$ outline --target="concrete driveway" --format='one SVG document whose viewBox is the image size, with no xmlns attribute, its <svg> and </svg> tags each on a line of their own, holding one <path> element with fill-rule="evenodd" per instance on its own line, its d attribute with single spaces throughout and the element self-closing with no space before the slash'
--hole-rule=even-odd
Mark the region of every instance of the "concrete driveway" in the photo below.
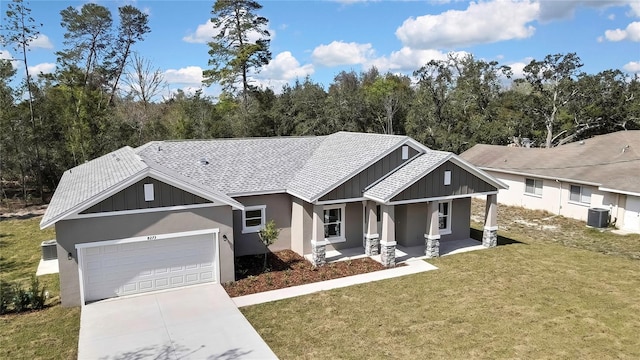
<svg viewBox="0 0 640 360">
<path fill-rule="evenodd" d="M 82 360 L 87 359 L 217 359 L 278 359 L 275 355 L 240 312 L 221 286 L 217 284 L 207 284 L 185 288 L 96 302 L 82 307 L 78 357 Z"/>
</svg>

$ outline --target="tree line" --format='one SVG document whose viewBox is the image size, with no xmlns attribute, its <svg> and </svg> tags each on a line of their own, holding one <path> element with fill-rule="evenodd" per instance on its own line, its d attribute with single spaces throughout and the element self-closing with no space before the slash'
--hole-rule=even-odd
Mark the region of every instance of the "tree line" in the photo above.
<svg viewBox="0 0 640 360">
<path fill-rule="evenodd" d="M 224 90 L 218 98 L 179 90 L 168 98 L 158 98 L 164 87 L 163 72 L 134 50 L 150 31 L 147 15 L 132 5 L 121 6 L 116 15 L 101 5 L 86 3 L 81 8 L 69 7 L 60 12 L 65 48 L 58 52 L 55 72 L 35 77 L 27 72 L 22 82 L 15 84 L 17 71 L 10 60 L 0 60 L 0 197 L 42 198 L 53 190 L 65 170 L 125 145 L 138 146 L 152 140 L 225 138 L 229 137 L 326 135 L 337 131 L 371 132 L 408 135 L 432 148 L 460 153 L 477 143 L 499 144 L 522 143 L 550 147 L 600 134 L 627 129 L 640 129 L 640 78 L 613 68 L 593 75 L 582 72 L 582 61 L 576 53 L 554 54 L 531 61 L 517 78 L 508 66 L 466 55 L 431 61 L 409 75 L 380 72 L 376 69 L 338 72 L 330 84 L 321 84 L 308 77 L 276 90 L 254 86 L 250 77 L 271 60 L 266 19 L 257 15 L 260 3 L 244 0 L 217 0 L 213 6 L 212 21 L 221 31 L 209 42 L 210 68 L 204 71 L 205 85 L 220 84 Z M 30 17 L 29 7 L 21 0 L 12 0 L 3 19 L 1 46 L 13 49 L 22 68 L 28 69 L 28 45 L 38 36 L 40 25 Z"/>
</svg>

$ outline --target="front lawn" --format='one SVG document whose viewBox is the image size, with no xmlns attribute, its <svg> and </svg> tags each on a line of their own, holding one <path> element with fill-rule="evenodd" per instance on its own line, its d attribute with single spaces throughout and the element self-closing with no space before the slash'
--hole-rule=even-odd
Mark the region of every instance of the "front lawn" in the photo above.
<svg viewBox="0 0 640 360">
<path fill-rule="evenodd" d="M 505 224 L 506 231 L 500 231 L 502 245 L 496 248 L 429 260 L 439 270 L 243 308 L 243 313 L 278 356 L 283 359 L 298 358 L 315 359 L 338 358 L 588 358 L 640 358 L 640 261 L 636 260 L 640 249 L 640 235 L 619 236 L 585 228 L 584 223 L 540 213 L 501 206 L 498 224 Z M 541 215 L 549 220 L 536 220 Z"/>
<path fill-rule="evenodd" d="M 38 277 L 41 282 L 49 292 L 50 297 L 44 310 L 18 314 L 0 315 L 0 359 L 76 359 L 80 318 L 80 308 L 62 308 L 59 304 L 59 279 L 57 274 Z M 41 256 L 40 247 L 41 242 L 55 237 L 53 230 L 39 231 L 40 216 L 24 220 L 0 220 L 0 279 L 28 284 L 31 276 L 35 274 Z"/>
</svg>

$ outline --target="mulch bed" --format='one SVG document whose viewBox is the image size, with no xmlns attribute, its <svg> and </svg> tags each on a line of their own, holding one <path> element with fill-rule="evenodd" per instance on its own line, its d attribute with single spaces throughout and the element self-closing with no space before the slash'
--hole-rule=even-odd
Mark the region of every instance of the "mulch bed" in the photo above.
<svg viewBox="0 0 640 360">
<path fill-rule="evenodd" d="M 308 261 L 298 254 L 290 250 L 283 250 L 268 254 L 267 264 L 268 272 L 263 272 L 264 255 L 254 255 L 238 257 L 235 262 L 236 272 L 236 282 L 223 284 L 229 296 L 234 297 L 278 289 L 338 278 L 386 269 L 383 265 L 368 257 L 331 263 L 316 268 Z"/>
</svg>

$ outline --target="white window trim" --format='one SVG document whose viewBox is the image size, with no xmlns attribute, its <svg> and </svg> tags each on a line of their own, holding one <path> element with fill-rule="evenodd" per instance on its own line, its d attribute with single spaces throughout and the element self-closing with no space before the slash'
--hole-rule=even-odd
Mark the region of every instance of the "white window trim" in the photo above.
<svg viewBox="0 0 640 360">
<path fill-rule="evenodd" d="M 591 198 L 593 194 L 593 193 L 589 188 L 589 202 L 583 202 L 582 199 L 584 193 L 585 187 L 586 186 L 580 185 L 571 184 L 569 187 L 568 202 L 568 203 L 583 206 L 590 206 L 591 204 Z M 573 186 L 581 188 L 580 189 L 580 193 L 579 195 L 580 201 L 571 200 L 571 187 L 575 187 Z"/>
<path fill-rule="evenodd" d="M 450 200 L 448 201 L 440 201 L 439 204 L 442 204 L 447 203 L 448 205 L 448 213 L 446 217 L 447 217 L 447 227 L 443 229 L 439 229 L 439 234 L 442 235 L 448 235 L 452 233 L 451 227 L 452 217 L 452 201 Z M 440 218 L 440 211 L 439 213 L 439 220 Z"/>
<path fill-rule="evenodd" d="M 451 185 L 452 172 L 450 170 L 446 170 L 444 173 L 444 185 L 447 186 Z"/>
<path fill-rule="evenodd" d="M 340 236 L 336 237 L 327 237 L 324 239 L 330 243 L 337 243 L 346 242 L 345 231 L 345 220 L 346 214 L 345 210 L 347 205 L 343 203 L 339 204 L 327 205 L 323 206 L 323 229 L 326 224 L 324 221 L 324 211 L 335 209 L 341 209 L 340 230 Z"/>
<path fill-rule="evenodd" d="M 524 185 L 524 190 L 523 194 L 529 196 L 541 198 L 543 193 L 544 184 L 542 179 L 530 178 L 525 178 Z M 533 188 L 534 186 L 534 193 L 527 192 L 527 180 L 532 180 L 534 183 Z M 536 184 L 539 182 L 541 185 L 540 190 L 540 194 L 535 194 L 535 189 L 537 189 Z"/>
<path fill-rule="evenodd" d="M 259 205 L 255 206 L 246 206 L 242 213 L 242 234 L 250 233 L 254 233 L 258 232 L 265 226 L 266 222 L 266 205 Z M 261 210 L 261 221 L 260 225 L 248 227 L 246 225 L 246 211 L 254 211 L 256 210 Z"/>
<path fill-rule="evenodd" d="M 154 193 L 154 184 L 152 183 L 145 183 L 144 186 L 144 194 L 145 202 L 150 202 L 154 201 L 155 198 Z"/>
</svg>

